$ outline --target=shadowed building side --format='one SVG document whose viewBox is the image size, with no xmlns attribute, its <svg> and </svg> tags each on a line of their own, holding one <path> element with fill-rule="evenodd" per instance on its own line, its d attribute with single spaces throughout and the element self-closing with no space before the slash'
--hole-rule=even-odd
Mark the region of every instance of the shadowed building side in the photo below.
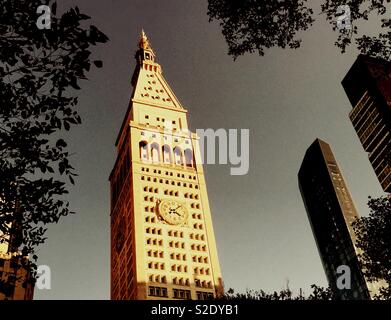
<svg viewBox="0 0 391 320">
<path fill-rule="evenodd" d="M 363 55 L 359 55 L 357 59 L 343 80 L 342 84 L 345 91 L 353 108 L 349 114 L 349 117 L 364 149 L 368 154 L 369 160 L 382 187 L 385 192 L 391 192 L 391 103 L 391 64 L 381 59 L 377 59 Z"/>
<path fill-rule="evenodd" d="M 337 294 L 339 299 L 370 299 L 370 294 L 357 257 L 358 250 L 355 246 L 356 237 L 351 224 L 358 216 L 352 199 L 329 144 L 317 138 L 307 150 L 298 175 L 299 185 L 301 193 L 321 259 L 329 284 Z M 343 274 L 337 274 L 337 268 L 344 265 L 349 266 L 351 273 L 351 289 L 337 289 L 337 278 Z"/>
</svg>

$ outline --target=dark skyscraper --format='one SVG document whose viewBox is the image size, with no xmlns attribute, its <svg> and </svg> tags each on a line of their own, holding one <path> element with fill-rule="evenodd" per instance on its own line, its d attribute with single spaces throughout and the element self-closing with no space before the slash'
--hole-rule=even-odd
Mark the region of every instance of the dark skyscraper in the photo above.
<svg viewBox="0 0 391 320">
<path fill-rule="evenodd" d="M 355 235 L 351 224 L 358 216 L 351 197 L 330 147 L 326 142 L 317 138 L 307 150 L 298 175 L 300 189 L 325 272 L 330 286 L 336 291 L 340 299 L 370 299 L 370 294 L 357 257 L 357 250 L 354 245 L 355 241 Z M 351 274 L 351 289 L 338 290 L 337 279 L 343 274 L 336 271 L 339 266 L 349 266 Z"/>
<path fill-rule="evenodd" d="M 390 159 L 391 135 L 391 64 L 383 60 L 361 55 L 359 56 L 343 80 L 342 84 L 353 108 L 350 113 L 349 116 L 361 142 L 365 151 L 368 153 L 369 159 L 384 191 L 391 192 L 391 172 Z"/>
</svg>

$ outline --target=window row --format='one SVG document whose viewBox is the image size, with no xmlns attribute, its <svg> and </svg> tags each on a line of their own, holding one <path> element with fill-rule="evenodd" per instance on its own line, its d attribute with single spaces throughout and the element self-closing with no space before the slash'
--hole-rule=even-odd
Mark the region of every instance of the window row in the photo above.
<svg viewBox="0 0 391 320">
<path fill-rule="evenodd" d="M 158 193 L 158 188 L 149 187 L 149 188 L 146 186 L 143 188 L 144 192 L 157 193 Z"/>
<path fill-rule="evenodd" d="M 163 174 L 163 171 L 162 171 L 158 169 L 151 169 L 151 173 L 152 172 L 155 174 Z M 164 173 L 166 176 L 170 176 L 172 177 L 174 176 L 174 172 L 168 171 L 164 171 Z M 186 178 L 186 175 L 182 173 L 178 173 L 175 175 L 179 178 Z M 150 172 L 150 168 L 144 167 L 142 167 L 141 170 L 143 172 Z M 196 175 L 188 175 L 188 179 L 195 180 L 196 180 Z"/>
<path fill-rule="evenodd" d="M 188 271 L 188 267 L 185 265 L 180 265 L 175 264 L 171 265 L 171 271 L 176 272 L 180 272 L 187 273 Z"/>
<path fill-rule="evenodd" d="M 183 231 L 179 231 L 169 230 L 168 232 L 168 236 L 173 237 L 177 237 L 182 238 L 184 237 L 184 233 Z"/>
<path fill-rule="evenodd" d="M 166 122 L 166 118 L 156 117 L 156 121 L 161 122 L 159 121 L 163 122 Z M 174 124 L 176 124 L 176 120 L 170 120 L 172 121 L 167 120 L 171 123 Z M 144 118 L 148 120 L 149 119 L 150 119 L 149 115 L 145 115 Z M 150 84 L 156 84 L 156 81 L 152 81 L 152 83 L 149 81 L 147 82 Z M 158 94 L 159 93 L 161 93 L 165 92 L 161 89 L 160 91 L 156 90 Z M 146 134 L 143 132 L 140 134 L 144 136 Z M 143 88 L 146 89 L 146 87 Z"/>
<path fill-rule="evenodd" d="M 172 280 L 172 281 L 174 285 L 185 286 L 190 286 L 190 280 L 186 278 L 187 279 L 180 277 L 182 278 L 176 277 L 175 276 Z"/>
<path fill-rule="evenodd" d="M 155 89 L 155 92 L 159 94 L 160 93 L 164 93 L 164 90 L 163 89 L 157 90 L 159 89 Z M 147 90 L 152 91 L 153 90 L 152 86 L 147 86 L 149 87 L 144 87 L 144 90 Z M 161 122 L 159 121 L 165 122 L 165 119 L 163 118 L 157 117 L 156 120 L 157 121 Z M 147 83 L 152 84 L 156 84 L 156 81 L 154 81 L 151 83 L 150 81 Z M 145 119 L 149 119 L 149 115 L 147 115 L 146 114 Z M 158 95 L 157 97 L 159 97 Z"/>
<path fill-rule="evenodd" d="M 174 196 L 178 197 L 179 196 L 179 192 L 178 191 L 170 190 L 166 190 L 168 189 L 164 190 L 164 194 L 167 195 Z"/>
<path fill-rule="evenodd" d="M 163 251 L 153 250 L 148 250 L 147 253 L 148 257 L 164 258 L 164 253 Z"/>
<path fill-rule="evenodd" d="M 200 204 L 198 203 L 191 203 L 190 207 L 191 205 L 191 208 L 197 209 L 200 209 Z"/>
<path fill-rule="evenodd" d="M 200 263 L 205 263 L 205 264 L 209 263 L 208 257 L 198 256 L 195 255 L 193 256 L 192 257 L 193 262 Z"/>
<path fill-rule="evenodd" d="M 150 245 L 163 246 L 163 240 L 154 238 L 147 238 L 146 241 L 147 245 Z"/>
<path fill-rule="evenodd" d="M 213 288 L 212 286 L 212 282 L 210 281 L 205 281 L 207 280 L 202 281 L 198 279 L 196 279 L 195 282 L 196 287 L 205 288 L 211 288 L 209 289 Z"/>
<path fill-rule="evenodd" d="M 178 191 L 171 189 L 164 189 L 164 195 L 167 195 L 179 197 L 179 191 Z M 149 187 L 145 186 L 143 189 L 144 192 L 146 192 L 158 194 L 159 193 L 159 189 L 157 188 Z M 199 199 L 199 195 L 198 194 L 188 193 L 184 193 L 184 198 L 189 199 Z M 193 208 L 197 208 L 197 204 L 195 202 Z M 174 185 L 175 185 L 175 181 L 172 181 L 171 184 Z M 148 201 L 147 196 L 144 199 L 146 200 L 144 201 Z M 181 183 L 179 182 L 176 183 L 180 186 Z M 166 180 L 167 184 L 169 184 L 169 182 L 170 181 Z M 163 181 L 161 181 L 159 182 L 163 183 Z M 198 207 L 199 209 L 199 204 Z"/>
<path fill-rule="evenodd" d="M 176 253 L 171 253 L 170 256 L 171 259 L 174 260 L 179 260 L 186 261 L 186 254 L 180 254 L 182 253 L 174 254 Z"/>
<path fill-rule="evenodd" d="M 145 212 L 147 212 L 154 213 L 155 211 L 155 207 L 153 206 L 147 206 L 144 208 Z"/>
<path fill-rule="evenodd" d="M 185 243 L 180 241 L 170 241 L 169 244 L 170 247 L 173 248 L 185 249 Z"/>
<path fill-rule="evenodd" d="M 158 143 L 154 142 L 155 143 L 150 144 L 146 141 L 139 142 L 140 156 L 141 161 L 145 162 L 171 164 L 193 168 L 194 166 L 194 160 L 193 151 L 190 149 L 185 149 L 184 151 L 178 146 L 171 150 L 171 147 L 168 145 L 163 145 L 161 148 Z"/>
<path fill-rule="evenodd" d="M 207 250 L 207 249 L 206 245 L 196 244 L 192 244 L 191 247 L 192 250 L 195 251 L 201 251 L 206 252 Z"/>
<path fill-rule="evenodd" d="M 162 229 L 158 228 L 155 228 L 147 227 L 146 230 L 145 230 L 147 234 L 162 235 Z"/>
<path fill-rule="evenodd" d="M 166 287 L 149 286 L 148 289 L 148 294 L 149 296 L 158 297 L 163 297 L 168 298 L 168 291 Z M 191 292 L 190 290 L 178 289 L 173 289 L 173 296 L 171 296 L 175 299 L 184 299 L 191 300 Z M 210 300 L 214 298 L 213 293 L 209 292 L 196 291 L 197 299 L 200 300 Z M 201 285 L 197 287 L 211 288 L 212 286 L 210 282 L 210 285 L 206 282 L 205 286 Z"/>
<path fill-rule="evenodd" d="M 156 275 L 149 275 L 149 281 L 155 283 L 161 283 L 165 284 L 167 283 L 167 279 L 166 276 Z"/>
<path fill-rule="evenodd" d="M 149 202 L 155 202 L 156 199 L 152 196 L 148 197 L 150 196 L 145 196 L 144 199 L 144 201 Z"/>
<path fill-rule="evenodd" d="M 185 299 L 190 300 L 191 298 L 191 291 L 189 290 L 173 289 L 173 298 L 180 299 Z"/>
<path fill-rule="evenodd" d="M 189 193 L 185 193 L 184 196 L 186 198 L 195 199 L 199 199 L 199 195 L 197 194 Z"/>
<path fill-rule="evenodd" d="M 199 275 L 210 275 L 210 269 L 208 268 L 203 268 L 195 267 L 194 270 L 194 274 Z"/>
<path fill-rule="evenodd" d="M 160 297 L 168 297 L 168 295 L 167 288 L 151 286 L 149 286 L 148 290 L 148 294 L 149 296 Z"/>
<path fill-rule="evenodd" d="M 192 216 L 193 219 L 198 220 L 202 220 L 202 214 L 201 213 L 195 214 L 197 213 L 193 213 Z"/>
<path fill-rule="evenodd" d="M 179 143 L 179 141 L 183 139 L 184 143 L 188 145 L 192 144 L 190 139 L 184 139 L 181 137 L 174 137 L 171 135 L 162 135 L 158 133 L 154 132 L 148 133 L 142 130 L 141 135 L 142 136 L 146 138 L 156 138 L 160 139 L 163 138 L 163 140 L 168 141 L 174 141 L 175 143 Z M 156 121 L 161 122 L 165 122 L 165 118 L 156 117 Z M 176 125 L 177 124 L 176 120 L 173 120 L 171 124 Z M 146 115 L 144 119 L 149 120 L 149 115 Z M 181 119 L 179 119 L 179 125 L 181 125 Z M 173 127 L 173 131 L 177 130 Z"/>
<path fill-rule="evenodd" d="M 213 293 L 208 292 L 196 291 L 197 300 L 210 300 L 214 299 Z"/>
<path fill-rule="evenodd" d="M 168 298 L 168 292 L 167 288 L 163 287 L 153 286 L 149 286 L 148 289 L 148 295 L 152 297 L 155 297 Z M 172 294 L 173 292 L 173 294 L 172 298 L 177 299 L 182 299 L 191 300 L 191 292 L 190 290 L 178 289 L 173 289 Z M 214 296 L 212 292 L 210 292 L 196 291 L 196 294 L 197 300 L 210 300 L 214 299 Z"/>
<path fill-rule="evenodd" d="M 203 230 L 203 224 L 201 223 L 196 223 L 192 225 L 194 226 L 193 227 L 194 229 Z"/>
<path fill-rule="evenodd" d="M 200 187 L 196 184 L 194 185 L 190 183 L 181 182 L 179 181 L 175 182 L 174 180 L 169 180 L 159 179 L 155 177 L 153 178 L 149 176 L 141 176 L 141 180 L 150 182 L 159 183 L 163 184 L 164 183 L 168 185 L 170 184 L 174 186 L 181 186 L 185 187 L 192 188 L 198 189 Z"/>
<path fill-rule="evenodd" d="M 149 262 L 148 264 L 148 268 L 151 269 L 161 270 L 165 270 L 165 266 L 164 263 L 154 262 Z"/>
<path fill-rule="evenodd" d="M 155 66 L 148 64 L 144 63 L 142 67 L 146 70 L 157 72 L 157 68 L 158 70 L 157 66 Z"/>
<path fill-rule="evenodd" d="M 172 125 L 170 121 L 166 122 L 153 120 L 150 122 L 151 121 L 146 121 L 143 125 L 154 127 L 158 129 L 163 129 L 171 131 L 175 133 L 177 131 L 182 128 L 181 125 L 180 118 L 178 125 L 175 120 L 173 124 Z M 167 97 L 163 97 L 161 98 L 159 94 L 160 92 L 157 90 L 154 91 L 158 94 L 154 95 L 153 95 L 148 92 L 144 93 L 141 94 L 141 97 L 151 97 L 154 101 L 155 99 L 159 100 L 162 99 L 162 101 L 166 102 L 170 102 L 171 98 Z M 170 139 L 166 136 L 164 136 L 164 141 Z M 189 140 L 185 140 L 185 144 L 189 144 L 190 142 Z M 145 132 L 141 132 L 141 136 L 145 136 Z M 157 134 L 152 134 L 152 136 L 156 138 Z M 174 139 L 177 141 L 178 143 L 178 139 Z"/>
<path fill-rule="evenodd" d="M 145 218 L 145 222 L 150 223 L 156 223 L 156 217 L 146 216 Z"/>
<path fill-rule="evenodd" d="M 190 239 L 195 240 L 199 240 L 203 241 L 205 240 L 205 236 L 202 234 L 196 234 L 192 233 L 188 236 L 190 236 Z"/>
</svg>

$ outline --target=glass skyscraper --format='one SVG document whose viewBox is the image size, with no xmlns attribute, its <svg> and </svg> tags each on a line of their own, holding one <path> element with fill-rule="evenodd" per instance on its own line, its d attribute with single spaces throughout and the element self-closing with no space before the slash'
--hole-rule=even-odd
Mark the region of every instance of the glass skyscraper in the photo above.
<svg viewBox="0 0 391 320">
<path fill-rule="evenodd" d="M 307 150 L 298 175 L 300 189 L 307 213 L 326 275 L 330 286 L 337 294 L 337 299 L 352 300 L 370 299 L 370 294 L 357 257 L 358 250 L 355 246 L 355 234 L 351 224 L 358 216 L 352 199 L 329 144 L 317 138 Z M 338 289 L 337 280 L 343 274 L 337 272 L 339 266 L 346 266 L 350 268 L 351 282 L 350 289 Z"/>
</svg>

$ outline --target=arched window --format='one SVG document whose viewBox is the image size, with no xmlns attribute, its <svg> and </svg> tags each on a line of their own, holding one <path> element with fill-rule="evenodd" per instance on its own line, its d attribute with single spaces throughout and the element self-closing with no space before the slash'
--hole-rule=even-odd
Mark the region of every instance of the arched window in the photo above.
<svg viewBox="0 0 391 320">
<path fill-rule="evenodd" d="M 162 149 L 163 149 L 163 161 L 165 164 L 169 164 L 172 163 L 171 149 L 170 146 L 166 145 L 164 145 Z"/>
<path fill-rule="evenodd" d="M 160 158 L 159 145 L 157 143 L 153 143 L 151 146 L 151 158 L 153 163 L 157 163 L 160 162 Z"/>
<path fill-rule="evenodd" d="M 181 149 L 179 147 L 175 147 L 174 150 L 174 156 L 175 164 L 179 165 L 183 165 L 183 158 Z"/>
<path fill-rule="evenodd" d="M 194 167 L 194 164 L 193 153 L 191 149 L 186 149 L 184 153 L 185 157 L 185 162 L 187 167 Z"/>
<path fill-rule="evenodd" d="M 140 153 L 140 157 L 141 161 L 148 161 L 149 157 L 148 156 L 148 145 L 146 141 L 141 141 L 139 144 Z"/>
</svg>

